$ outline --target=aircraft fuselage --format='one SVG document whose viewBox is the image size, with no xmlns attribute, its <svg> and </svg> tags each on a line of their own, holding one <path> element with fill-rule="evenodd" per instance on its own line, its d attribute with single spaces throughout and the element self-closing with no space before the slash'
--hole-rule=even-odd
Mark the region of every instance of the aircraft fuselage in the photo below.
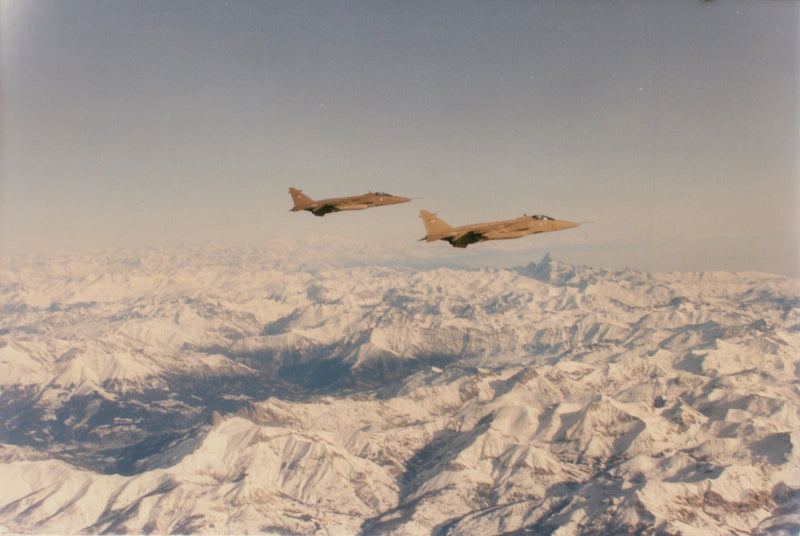
<svg viewBox="0 0 800 536">
<path fill-rule="evenodd" d="M 523 216 L 515 219 L 453 227 L 438 219 L 437 215 L 426 211 L 421 211 L 420 217 L 423 218 L 428 233 L 423 239 L 429 242 L 439 240 L 446 240 L 455 247 L 465 248 L 470 244 L 489 240 L 510 239 L 519 238 L 528 235 L 555 231 L 577 227 L 579 223 L 555 219 L 544 215 L 530 216 Z"/>
<path fill-rule="evenodd" d="M 301 190 L 290 188 L 290 193 L 296 206 L 290 210 L 294 212 L 304 210 L 312 213 L 317 216 L 321 216 L 333 212 L 359 210 L 375 207 L 397 204 L 407 202 L 411 200 L 410 198 L 395 196 L 382 192 L 371 192 L 362 195 L 346 197 L 325 199 L 316 201 L 303 194 Z"/>
</svg>

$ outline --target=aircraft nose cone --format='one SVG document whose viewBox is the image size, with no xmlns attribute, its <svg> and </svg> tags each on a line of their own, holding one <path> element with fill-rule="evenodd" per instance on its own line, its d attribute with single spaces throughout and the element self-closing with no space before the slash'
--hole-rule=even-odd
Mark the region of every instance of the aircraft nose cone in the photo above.
<svg viewBox="0 0 800 536">
<path fill-rule="evenodd" d="M 566 229 L 577 227 L 579 226 L 579 223 L 567 221 L 564 221 L 563 224 L 564 224 L 563 228 Z"/>
</svg>

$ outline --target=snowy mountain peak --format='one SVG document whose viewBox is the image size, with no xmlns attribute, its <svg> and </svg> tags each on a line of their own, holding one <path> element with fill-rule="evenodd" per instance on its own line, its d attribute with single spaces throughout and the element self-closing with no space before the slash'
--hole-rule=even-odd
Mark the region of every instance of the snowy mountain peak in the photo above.
<svg viewBox="0 0 800 536">
<path fill-rule="evenodd" d="M 552 257 L 548 253 L 537 263 L 531 263 L 524 267 L 517 270 L 520 274 L 554 286 L 570 286 L 577 287 L 587 283 L 591 278 L 595 279 L 604 273 L 602 270 L 590 269 L 586 267 L 576 267 L 562 262 Z"/>
<path fill-rule="evenodd" d="M 644 274 L 571 266 L 549 257 L 515 270 L 416 269 L 369 265 L 345 268 L 303 261 L 288 268 L 278 252 L 206 247 L 187 251 L 124 252 L 82 257 L 59 256 L 6 266 L 0 289 L 2 324 L 0 331 L 0 479 L 0 529 L 10 532 L 128 532 L 346 534 L 657 533 L 791 533 L 800 523 L 796 502 L 800 488 L 799 289 L 797 280 L 764 274 Z"/>
</svg>

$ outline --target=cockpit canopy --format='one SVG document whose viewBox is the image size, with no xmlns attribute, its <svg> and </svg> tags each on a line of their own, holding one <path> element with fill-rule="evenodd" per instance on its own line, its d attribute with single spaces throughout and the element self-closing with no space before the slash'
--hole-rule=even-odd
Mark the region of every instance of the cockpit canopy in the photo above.
<svg viewBox="0 0 800 536">
<path fill-rule="evenodd" d="M 374 195 L 386 197 L 392 197 L 392 195 L 384 192 L 374 192 Z"/>
<path fill-rule="evenodd" d="M 555 219 L 545 215 L 534 215 L 533 214 L 532 219 L 537 220 L 553 220 Z"/>
</svg>

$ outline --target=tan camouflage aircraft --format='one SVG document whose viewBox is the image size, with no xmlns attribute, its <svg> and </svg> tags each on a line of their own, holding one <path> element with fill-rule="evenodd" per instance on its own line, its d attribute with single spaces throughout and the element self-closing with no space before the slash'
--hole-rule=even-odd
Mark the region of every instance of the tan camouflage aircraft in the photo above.
<svg viewBox="0 0 800 536">
<path fill-rule="evenodd" d="M 356 210 L 408 202 L 410 198 L 395 196 L 381 192 L 371 192 L 363 195 L 339 198 L 326 199 L 315 201 L 305 195 L 302 191 L 295 188 L 290 188 L 289 191 L 294 202 L 294 207 L 290 210 L 293 212 L 304 210 L 312 213 L 316 216 L 321 216 L 333 212 Z"/>
<path fill-rule="evenodd" d="M 427 233 L 421 240 L 429 242 L 440 240 L 447 240 L 453 247 L 465 248 L 470 244 L 490 240 L 519 238 L 526 235 L 567 229 L 576 227 L 580 224 L 574 222 L 558 220 L 543 215 L 525 216 L 511 220 L 484 223 L 453 227 L 442 220 L 436 214 L 422 209 L 419 215 L 423 220 Z"/>
</svg>

